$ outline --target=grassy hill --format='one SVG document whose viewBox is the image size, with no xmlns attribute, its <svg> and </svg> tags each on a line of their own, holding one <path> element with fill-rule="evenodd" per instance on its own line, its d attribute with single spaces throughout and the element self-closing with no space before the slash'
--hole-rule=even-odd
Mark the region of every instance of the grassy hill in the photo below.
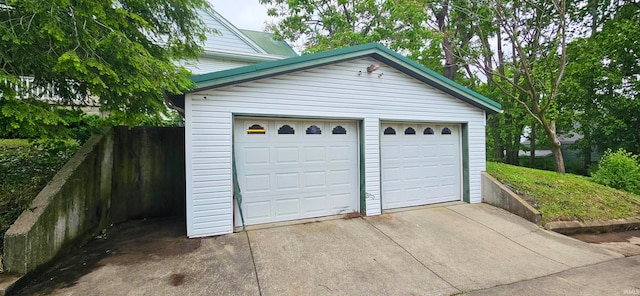
<svg viewBox="0 0 640 296">
<path fill-rule="evenodd" d="M 532 199 L 535 207 L 542 213 L 542 222 L 577 220 L 583 221 L 592 220 L 602 220 L 640 216 L 640 196 L 608 187 L 592 182 L 590 178 L 571 174 L 561 174 L 554 172 L 527 168 L 493 162 L 487 162 L 487 172 L 500 181 L 514 188 L 517 193 L 524 194 Z"/>
</svg>

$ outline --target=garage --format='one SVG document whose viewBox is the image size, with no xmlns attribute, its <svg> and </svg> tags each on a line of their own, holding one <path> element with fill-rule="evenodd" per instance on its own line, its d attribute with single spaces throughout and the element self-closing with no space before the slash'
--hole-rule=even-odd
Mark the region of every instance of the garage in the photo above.
<svg viewBox="0 0 640 296">
<path fill-rule="evenodd" d="M 382 209 L 390 209 L 461 200 L 462 185 L 461 180 L 461 151 L 459 125 L 454 124 L 404 123 L 389 123 L 383 122 L 380 128 L 382 185 Z"/>
<path fill-rule="evenodd" d="M 236 117 L 234 121 L 234 146 L 238 183 L 242 196 L 241 205 L 236 205 L 235 226 L 241 226 L 240 210 L 241 208 L 245 225 L 249 225 L 309 218 L 359 211 L 358 146 L 357 122 L 351 121 L 302 119 L 298 120 Z"/>
<path fill-rule="evenodd" d="M 500 105 L 378 44 L 372 43 L 194 76 L 192 80 L 195 86 L 184 94 L 185 122 L 187 234 L 190 238 L 230 233 L 242 229 L 237 226 L 271 223 L 357 212 L 366 216 L 380 215 L 384 210 L 449 201 L 482 202 L 481 175 L 486 166 L 485 147 L 485 127 L 487 114 L 500 112 Z"/>
</svg>

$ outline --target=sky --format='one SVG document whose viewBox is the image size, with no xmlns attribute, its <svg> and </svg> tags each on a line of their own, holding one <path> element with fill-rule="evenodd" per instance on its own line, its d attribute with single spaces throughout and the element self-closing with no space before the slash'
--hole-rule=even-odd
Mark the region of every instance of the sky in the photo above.
<svg viewBox="0 0 640 296">
<path fill-rule="evenodd" d="M 235 26 L 240 29 L 246 29 L 258 31 L 264 31 L 266 21 L 268 17 L 266 7 L 261 5 L 258 0 L 208 0 L 212 5 L 214 9 Z"/>
</svg>

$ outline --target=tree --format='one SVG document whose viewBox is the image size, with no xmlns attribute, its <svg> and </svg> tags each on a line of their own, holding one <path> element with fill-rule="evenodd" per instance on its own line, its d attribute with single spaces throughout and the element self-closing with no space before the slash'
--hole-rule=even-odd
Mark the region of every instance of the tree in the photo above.
<svg viewBox="0 0 640 296">
<path fill-rule="evenodd" d="M 473 78 L 472 70 L 459 63 L 459 58 L 454 53 L 467 46 L 473 37 L 473 31 L 469 25 L 470 20 L 461 9 L 452 9 L 456 7 L 476 11 L 480 5 L 465 1 L 443 0 L 402 1 L 386 0 L 313 0 L 307 1 L 261 0 L 261 3 L 268 5 L 270 15 L 279 18 L 279 22 L 270 26 L 277 36 L 291 42 L 305 39 L 304 52 L 309 53 L 372 42 L 379 42 L 392 49 L 402 53 L 428 67 L 435 69 L 442 69 L 441 73 L 453 80 L 461 80 L 457 76 L 462 67 L 466 72 L 468 78 Z"/>
<path fill-rule="evenodd" d="M 180 59 L 196 58 L 199 52 L 207 30 L 205 25 L 199 18 L 197 10 L 209 8 L 207 0 L 124 0 L 114 1 L 94 0 L 84 1 L 62 0 L 0 0 L 0 117 L 0 125 L 4 130 L 15 131 L 25 128 L 30 129 L 32 135 L 51 135 L 54 127 L 65 123 L 49 106 L 38 103 L 36 89 L 46 89 L 63 99 L 62 103 L 73 105 L 79 101 L 96 97 L 104 110 L 116 115 L 128 122 L 132 122 L 141 115 L 155 114 L 166 109 L 163 96 L 165 92 L 179 93 L 190 86 L 189 72 L 175 62 Z M 21 82 L 21 77 L 33 77 L 34 81 L 28 86 Z"/>
<path fill-rule="evenodd" d="M 640 153 L 640 106 L 638 99 L 640 91 L 640 82 L 637 75 L 640 71 L 640 39 L 636 37 L 640 26 L 640 5 L 631 2 L 615 7 L 614 12 L 610 9 L 599 9 L 610 12 L 606 17 L 601 17 L 602 23 L 594 26 L 594 31 L 587 37 L 577 39 L 571 42 L 568 49 L 570 63 L 567 69 L 567 78 L 563 86 L 562 103 L 575 111 L 575 119 L 579 123 L 578 131 L 586 137 L 578 142 L 585 154 L 585 165 L 591 164 L 589 156 L 594 144 L 601 151 L 623 148 L 636 154 Z"/>
<path fill-rule="evenodd" d="M 557 172 L 565 172 L 561 143 L 558 137 L 557 122 L 559 111 L 558 101 L 559 87 L 565 73 L 567 34 L 569 23 L 566 0 L 538 1 L 516 1 L 488 0 L 495 23 L 499 29 L 495 45 L 481 38 L 481 42 L 476 42 L 469 52 L 459 52 L 460 58 L 465 59 L 483 72 L 503 94 L 511 99 L 524 109 L 531 118 L 541 126 L 549 142 L 555 158 Z M 502 52 L 502 42 L 506 42 L 513 52 L 509 55 Z M 510 67 L 511 71 L 505 71 L 504 66 Z M 473 15 L 469 16 L 477 19 L 482 16 Z"/>
</svg>

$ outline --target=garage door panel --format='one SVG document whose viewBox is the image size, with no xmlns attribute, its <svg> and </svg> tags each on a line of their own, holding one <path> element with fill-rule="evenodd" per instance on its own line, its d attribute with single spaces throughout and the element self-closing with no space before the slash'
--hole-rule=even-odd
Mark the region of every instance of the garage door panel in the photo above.
<svg viewBox="0 0 640 296">
<path fill-rule="evenodd" d="M 403 174 L 405 177 L 405 182 L 418 181 L 422 180 L 422 175 L 423 167 L 421 166 L 407 166 L 403 168 Z"/>
<path fill-rule="evenodd" d="M 271 216 L 271 201 L 253 201 L 249 202 L 244 202 L 245 207 L 243 213 L 245 216 L 245 220 L 256 220 L 268 218 Z"/>
<path fill-rule="evenodd" d="M 280 199 L 276 201 L 277 215 L 277 216 L 281 217 L 294 215 L 298 215 L 300 211 L 300 200 L 297 198 L 290 198 L 288 199 Z"/>
<path fill-rule="evenodd" d="M 415 144 L 413 145 L 408 145 L 402 146 L 403 158 L 408 159 L 417 159 L 421 158 L 422 152 L 420 146 L 420 145 Z M 407 139 L 407 141 L 413 140 L 411 139 Z"/>
<path fill-rule="evenodd" d="M 239 183 L 243 198 L 242 207 L 247 225 L 323 216 L 358 210 L 359 196 L 357 123 L 348 121 L 334 121 L 238 118 L 234 122 L 234 148 L 236 152 L 236 165 Z M 263 133 L 251 134 L 248 129 L 257 123 L 264 129 Z M 236 226 L 241 225 L 241 221 L 236 218 Z M 331 133 L 335 128 L 338 134 Z M 237 209 L 236 217 L 240 216 Z"/>
<path fill-rule="evenodd" d="M 277 164 L 297 164 L 299 161 L 298 151 L 298 147 L 277 147 L 275 150 Z"/>
<path fill-rule="evenodd" d="M 328 147 L 327 160 L 333 163 L 344 163 L 351 164 L 351 156 L 354 152 L 354 147 L 347 145 L 343 145 L 339 146 L 333 145 L 335 146 Z"/>
<path fill-rule="evenodd" d="M 246 175 L 244 178 L 246 184 L 245 191 L 248 193 L 254 193 L 267 192 L 271 190 L 271 179 L 269 174 L 257 174 L 255 175 Z"/>
<path fill-rule="evenodd" d="M 331 187 L 338 186 L 351 186 L 350 178 L 353 173 L 352 170 L 346 169 L 340 169 L 336 170 L 331 170 L 329 173 L 329 183 L 328 183 Z"/>
<path fill-rule="evenodd" d="M 412 206 L 456 200 L 461 200 L 461 163 L 460 140 L 458 134 L 459 126 L 455 125 L 431 124 L 393 124 L 383 123 L 381 130 L 382 199 L 384 209 Z M 393 128 L 397 134 L 384 134 L 387 127 Z M 446 127 L 452 134 L 441 134 Z M 404 135 L 406 131 L 413 132 L 414 129 L 416 133 Z M 424 130 L 430 132 L 425 135 Z"/>
<path fill-rule="evenodd" d="M 304 146 L 302 148 L 304 152 L 304 156 L 303 161 L 307 164 L 320 163 L 324 164 L 326 157 L 325 151 L 325 147 L 323 146 Z"/>
<path fill-rule="evenodd" d="M 322 188 L 326 187 L 327 183 L 326 182 L 326 175 L 325 171 L 306 171 L 308 172 L 304 172 L 304 188 L 307 189 Z"/>
<path fill-rule="evenodd" d="M 334 211 L 338 211 L 346 209 L 344 208 L 349 208 L 350 204 L 350 195 L 348 194 L 331 194 L 329 198 L 330 198 L 330 202 L 331 210 Z"/>
<path fill-rule="evenodd" d="M 299 173 L 277 173 L 275 174 L 276 180 L 276 190 L 274 191 L 281 192 L 286 190 L 295 189 L 299 189 L 300 187 L 299 177 Z"/>
<path fill-rule="evenodd" d="M 245 165 L 262 165 L 270 163 L 270 150 L 266 148 L 246 147 L 243 152 L 245 157 Z"/>
<path fill-rule="evenodd" d="M 401 168 L 397 167 L 387 167 L 382 173 L 383 179 L 388 182 L 399 181 L 402 179 L 402 172 Z"/>
</svg>

